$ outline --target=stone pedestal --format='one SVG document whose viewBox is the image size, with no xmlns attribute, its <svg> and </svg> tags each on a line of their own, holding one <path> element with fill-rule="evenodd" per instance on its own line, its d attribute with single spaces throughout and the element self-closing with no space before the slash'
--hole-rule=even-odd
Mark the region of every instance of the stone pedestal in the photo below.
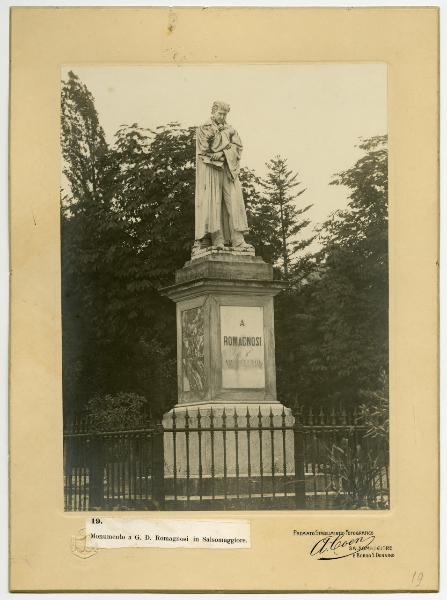
<svg viewBox="0 0 447 600">
<path fill-rule="evenodd" d="M 237 476 L 258 476 L 262 460 L 262 473 L 293 473 L 293 432 L 280 428 L 293 422 L 290 411 L 277 400 L 276 383 L 273 297 L 283 288 L 284 283 L 273 280 L 273 267 L 252 253 L 210 250 L 185 264 L 176 274 L 176 283 L 162 292 L 176 302 L 177 318 L 178 404 L 163 417 L 165 430 L 176 430 L 175 449 L 172 435 L 165 435 L 165 477 L 184 477 Z M 213 441 L 209 430 L 212 426 L 217 429 Z M 260 435 L 259 426 L 266 428 Z"/>
</svg>

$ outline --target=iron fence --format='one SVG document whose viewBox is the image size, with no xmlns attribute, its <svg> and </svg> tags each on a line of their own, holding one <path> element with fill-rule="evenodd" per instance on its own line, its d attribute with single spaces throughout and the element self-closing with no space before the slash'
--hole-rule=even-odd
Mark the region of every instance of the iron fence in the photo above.
<svg viewBox="0 0 447 600">
<path fill-rule="evenodd" d="M 371 437 L 357 410 L 348 411 L 343 408 L 313 408 L 299 407 L 292 415 L 283 408 L 279 413 L 257 411 L 254 415 L 251 411 L 201 409 L 174 411 L 161 423 L 150 421 L 145 428 L 131 430 L 93 431 L 86 416 L 67 420 L 64 436 L 65 510 L 144 510 L 277 509 L 388 508 L 389 503 L 388 442 L 384 439 Z"/>
<path fill-rule="evenodd" d="M 365 423 L 364 414 L 355 407 L 349 409 L 331 406 L 317 409 L 310 407 L 298 407 L 295 413 L 295 439 L 297 450 L 297 467 L 304 476 L 305 482 L 306 508 L 321 508 L 325 509 L 338 508 L 353 509 L 365 507 L 376 509 L 388 509 L 390 502 L 389 467 L 389 448 L 388 437 L 374 435 Z"/>
<path fill-rule="evenodd" d="M 221 508 L 229 509 L 246 508 L 294 508 L 296 480 L 294 475 L 293 448 L 293 418 L 283 407 L 280 413 L 274 414 L 272 409 L 263 413 L 260 408 L 254 413 L 247 408 L 241 411 L 234 409 L 213 410 L 173 411 L 171 417 L 165 421 L 164 428 L 165 500 L 170 503 L 188 509 Z"/>
</svg>

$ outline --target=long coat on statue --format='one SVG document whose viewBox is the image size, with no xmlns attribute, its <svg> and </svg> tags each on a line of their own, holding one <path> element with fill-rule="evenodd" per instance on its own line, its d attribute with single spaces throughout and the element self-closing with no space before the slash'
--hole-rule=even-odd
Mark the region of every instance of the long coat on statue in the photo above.
<svg viewBox="0 0 447 600">
<path fill-rule="evenodd" d="M 229 241 L 228 213 L 224 202 L 222 189 L 225 175 L 230 182 L 230 209 L 232 214 L 234 230 L 244 233 L 248 231 L 248 226 L 241 185 L 238 177 L 242 145 L 239 135 L 233 128 L 226 124 L 222 127 L 211 120 L 196 129 L 196 176 L 195 199 L 195 239 L 198 240 L 209 234 L 222 231 L 225 241 Z M 211 155 L 223 153 L 222 157 L 218 160 L 211 159 Z"/>
</svg>

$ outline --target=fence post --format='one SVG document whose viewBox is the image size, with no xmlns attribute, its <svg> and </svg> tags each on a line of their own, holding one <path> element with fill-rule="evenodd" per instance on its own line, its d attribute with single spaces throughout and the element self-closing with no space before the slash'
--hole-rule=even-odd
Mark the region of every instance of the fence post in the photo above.
<svg viewBox="0 0 447 600">
<path fill-rule="evenodd" d="M 89 483 L 89 506 L 90 510 L 100 509 L 104 509 L 104 471 L 103 448 L 103 441 L 101 436 L 95 436 L 90 439 L 91 448 L 89 452 L 90 456 Z"/>
<path fill-rule="evenodd" d="M 64 510 L 72 510 L 73 501 L 72 494 L 72 464 L 73 442 L 72 438 L 67 437 L 64 431 L 63 446 L 64 450 L 63 454 L 64 470 Z"/>
<path fill-rule="evenodd" d="M 153 437 L 152 475 L 152 500 L 158 510 L 163 510 L 165 501 L 164 484 L 164 429 L 162 423 L 158 422 L 154 428 Z"/>
<path fill-rule="evenodd" d="M 294 451 L 295 473 L 295 504 L 297 509 L 305 509 L 305 480 L 304 457 L 304 431 L 300 426 L 299 415 L 299 411 L 295 411 L 295 420 L 293 432 L 294 432 Z"/>
</svg>

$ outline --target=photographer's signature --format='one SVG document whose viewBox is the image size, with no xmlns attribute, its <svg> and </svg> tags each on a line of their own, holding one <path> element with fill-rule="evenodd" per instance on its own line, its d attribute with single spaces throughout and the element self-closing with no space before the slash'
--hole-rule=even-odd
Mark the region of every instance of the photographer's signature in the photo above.
<svg viewBox="0 0 447 600">
<path fill-rule="evenodd" d="M 333 535 L 328 535 L 319 539 L 314 545 L 311 550 L 310 555 L 315 557 L 319 560 L 334 560 L 348 557 L 368 549 L 371 544 L 375 539 L 375 535 L 361 535 L 351 536 L 343 534 L 335 534 Z"/>
</svg>

